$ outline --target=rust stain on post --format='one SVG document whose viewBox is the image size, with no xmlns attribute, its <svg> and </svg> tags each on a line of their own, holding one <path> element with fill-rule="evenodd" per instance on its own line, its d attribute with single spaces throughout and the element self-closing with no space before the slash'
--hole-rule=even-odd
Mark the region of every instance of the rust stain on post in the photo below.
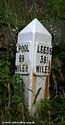
<svg viewBox="0 0 65 125">
<path fill-rule="evenodd" d="M 50 67 L 50 62 L 49 60 L 49 64 L 48 68 L 49 72 L 49 76 L 46 77 L 45 86 L 44 94 L 44 98 L 47 98 L 49 95 L 49 87 L 50 75 L 50 69 L 51 65 Z"/>
<path fill-rule="evenodd" d="M 37 77 L 33 72 L 32 79 L 32 89 L 34 93 L 33 95 L 32 93 L 32 103 L 34 99 L 34 95 L 36 92 L 36 81 Z"/>
<path fill-rule="evenodd" d="M 48 90 L 49 78 L 47 76 L 45 83 L 45 87 L 44 94 L 44 98 L 47 98 L 48 96 Z"/>
</svg>

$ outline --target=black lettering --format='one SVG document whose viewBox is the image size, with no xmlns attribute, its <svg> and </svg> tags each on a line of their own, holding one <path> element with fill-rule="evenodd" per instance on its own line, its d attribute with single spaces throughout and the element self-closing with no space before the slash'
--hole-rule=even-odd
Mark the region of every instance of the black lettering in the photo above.
<svg viewBox="0 0 65 125">
<path fill-rule="evenodd" d="M 23 64 L 22 67 L 22 72 L 28 72 L 28 65 L 27 64 Z"/>
<path fill-rule="evenodd" d="M 47 47 L 47 51 L 46 54 L 49 54 L 49 47 Z"/>
<path fill-rule="evenodd" d="M 42 55 L 40 61 L 40 63 L 45 63 L 43 64 L 47 63 L 47 57 Z"/>
<path fill-rule="evenodd" d="M 24 52 L 28 51 L 27 50 L 27 46 L 25 44 L 24 46 Z"/>
<path fill-rule="evenodd" d="M 44 47 L 44 54 L 46 54 L 46 47 Z"/>
<path fill-rule="evenodd" d="M 19 44 L 19 49 L 18 47 L 19 51 L 24 52 L 29 52 L 29 48 L 27 47 L 29 47 L 27 43 L 27 45 L 25 44 L 26 45 L 22 45 L 20 46 Z"/>
<path fill-rule="evenodd" d="M 52 48 L 50 48 L 50 53 L 48 54 L 52 55 Z"/>
<path fill-rule="evenodd" d="M 41 66 L 37 65 L 36 68 L 36 72 L 39 73 L 47 73 L 48 67 L 46 66 Z"/>
<path fill-rule="evenodd" d="M 22 44 L 21 48 L 21 52 L 24 52 L 24 48 Z"/>
<path fill-rule="evenodd" d="M 36 66 L 36 72 L 40 73 L 39 72 L 39 66 Z"/>
<path fill-rule="evenodd" d="M 44 56 L 44 63 L 46 63 L 46 56 Z"/>
<path fill-rule="evenodd" d="M 21 47 L 20 44 L 18 48 L 19 50 L 20 51 L 21 51 Z"/>
<path fill-rule="evenodd" d="M 47 66 L 41 66 L 42 70 L 42 73 L 47 73 Z"/>
<path fill-rule="evenodd" d="M 23 54 L 21 58 L 22 62 L 24 62 L 24 56 Z"/>
<path fill-rule="evenodd" d="M 51 48 L 47 46 L 48 47 L 44 46 L 39 46 L 38 44 L 37 49 L 37 53 L 50 54 L 51 56 L 52 52 L 52 48 Z"/>
<path fill-rule="evenodd" d="M 45 73 L 47 73 L 47 66 L 45 66 Z"/>
<path fill-rule="evenodd" d="M 22 71 L 25 72 L 25 65 L 23 63 L 22 67 Z"/>
<path fill-rule="evenodd" d="M 28 72 L 28 65 L 26 63 L 26 72 Z"/>
<path fill-rule="evenodd" d="M 24 52 L 27 52 L 27 45 L 24 45 Z"/>
<path fill-rule="evenodd" d="M 41 72 L 41 66 L 39 66 L 40 74 Z"/>
<path fill-rule="evenodd" d="M 45 58 L 47 58 L 46 62 L 48 63 L 48 56 Z"/>
<path fill-rule="evenodd" d="M 44 66 L 40 67 L 42 68 L 42 73 L 44 73 Z"/>
<path fill-rule="evenodd" d="M 24 55 L 19 55 L 19 62 L 24 62 Z"/>
<path fill-rule="evenodd" d="M 41 53 L 43 53 L 43 46 L 41 46 Z"/>
<path fill-rule="evenodd" d="M 19 62 L 21 62 L 21 55 L 19 55 Z"/>
<path fill-rule="evenodd" d="M 43 63 L 43 56 L 41 56 L 40 64 L 41 63 Z"/>
<path fill-rule="evenodd" d="M 39 45 L 37 48 L 37 53 L 40 53 L 39 49 Z"/>
<path fill-rule="evenodd" d="M 24 72 L 22 73 L 28 72 L 28 65 L 26 64 L 22 64 L 24 65 L 17 65 L 16 68 L 16 72 Z"/>
<path fill-rule="evenodd" d="M 27 44 L 26 47 L 26 51 L 29 52 L 29 49 Z"/>
</svg>

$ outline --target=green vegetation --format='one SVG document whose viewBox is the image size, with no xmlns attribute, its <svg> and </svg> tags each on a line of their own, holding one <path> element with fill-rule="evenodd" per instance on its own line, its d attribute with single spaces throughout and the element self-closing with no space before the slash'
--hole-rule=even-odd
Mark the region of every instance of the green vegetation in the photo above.
<svg viewBox="0 0 65 125">
<path fill-rule="evenodd" d="M 37 124 L 38 125 L 65 125 L 65 47 L 65 27 L 65 0 L 22 0 L 0 0 L 0 47 L 0 122 L 5 121 L 35 121 L 35 125 Z M 36 92 L 35 98 L 33 104 L 33 108 L 37 107 L 35 114 L 31 116 L 31 113 L 30 115 L 29 111 L 25 105 L 24 101 L 24 97 L 25 87 L 23 82 L 19 75 L 15 75 L 15 53 L 16 49 L 15 48 L 16 42 L 16 38 L 17 34 L 19 31 L 21 29 L 29 23 L 33 18 L 38 18 L 47 28 L 53 36 L 53 52 L 51 74 L 49 92 L 50 90 L 50 96 L 48 100 L 46 99 L 36 103 L 37 97 L 41 89 L 40 87 L 37 93 Z M 7 30 L 8 31 L 7 34 L 6 33 Z M 9 45 L 10 43 L 10 47 Z"/>
</svg>

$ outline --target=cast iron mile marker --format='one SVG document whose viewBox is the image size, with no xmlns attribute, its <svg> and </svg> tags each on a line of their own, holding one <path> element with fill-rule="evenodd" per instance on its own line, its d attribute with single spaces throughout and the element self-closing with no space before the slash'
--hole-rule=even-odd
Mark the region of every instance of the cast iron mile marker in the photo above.
<svg viewBox="0 0 65 125">
<path fill-rule="evenodd" d="M 48 86 L 49 88 L 49 80 L 51 64 L 52 49 L 51 40 L 52 39 L 51 35 L 43 25 L 35 18 L 34 20 L 27 25 L 24 29 L 19 32 L 18 36 L 17 47 L 16 59 L 15 66 L 16 64 L 16 69 L 15 73 L 21 74 L 20 75 L 22 78 L 24 82 L 26 88 L 25 91 L 25 102 L 27 106 L 28 106 L 30 110 L 31 109 L 34 98 L 34 95 L 35 94 L 36 94 L 39 88 L 41 88 L 41 90 L 38 96 L 37 101 L 41 100 L 39 99 L 44 99 L 44 97 L 48 97 L 49 95 Z M 34 92 L 34 94 L 28 90 L 30 89 L 34 91 L 32 92 Z"/>
</svg>

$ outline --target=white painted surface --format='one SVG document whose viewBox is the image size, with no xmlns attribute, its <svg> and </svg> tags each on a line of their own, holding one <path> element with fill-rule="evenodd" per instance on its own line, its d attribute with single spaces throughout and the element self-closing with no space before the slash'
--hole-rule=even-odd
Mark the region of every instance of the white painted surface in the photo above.
<svg viewBox="0 0 65 125">
<path fill-rule="evenodd" d="M 23 63 L 26 67 L 26 63 L 28 67 L 28 71 L 24 70 L 26 68 L 24 67 L 23 66 L 23 70 L 16 71 L 16 73 L 21 74 L 21 76 L 23 79 L 25 86 L 26 90 L 25 88 L 25 98 L 26 106 L 27 104 L 30 108 L 32 106 L 33 100 L 33 95 L 31 91 L 29 90 L 27 89 L 29 89 L 33 90 L 35 94 L 36 94 L 39 88 L 41 87 L 41 90 L 37 100 L 45 98 L 44 97 L 44 93 L 46 77 L 47 76 L 49 75 L 48 70 L 49 62 L 50 60 L 50 67 L 51 65 L 51 57 L 50 50 L 51 52 L 50 48 L 52 48 L 51 43 L 51 35 L 43 25 L 35 18 L 32 22 L 27 25 L 24 29 L 19 32 L 18 37 L 17 45 L 16 62 L 16 66 L 19 65 L 22 67 Z M 40 67 L 45 66 L 43 67 L 47 66 L 47 68 L 46 73 L 39 72 L 36 71 L 36 66 L 39 65 Z M 40 61 L 42 61 L 41 55 L 42 57 L 43 55 L 43 63 L 40 63 Z M 44 62 L 44 55 L 46 59 L 45 59 L 46 61 Z M 49 48 L 49 52 L 47 51 L 46 50 L 48 48 Z M 21 57 L 21 62 L 20 59 L 20 55 Z M 38 49 L 39 53 L 37 51 Z M 35 83 L 32 82 L 35 81 Z M 23 59 L 24 56 L 24 61 Z M 44 50 L 45 48 L 45 51 Z"/>
<path fill-rule="evenodd" d="M 49 33 L 45 27 L 44 27 L 36 18 L 32 21 L 22 30 L 21 31 L 19 34 L 20 35 L 23 33 L 32 33 L 30 32 L 35 33 L 39 33 L 43 34 L 43 33 L 51 37 L 50 33 Z"/>
<path fill-rule="evenodd" d="M 44 43 L 38 42 L 35 44 L 35 48 L 34 51 L 35 49 L 34 62 L 34 74 L 42 76 L 40 75 L 47 76 L 48 76 L 50 71 L 49 72 L 50 68 L 49 68 L 51 65 L 51 60 L 52 50 L 52 46 Z M 49 65 L 49 63 L 50 63 L 50 64 Z"/>
<path fill-rule="evenodd" d="M 38 96 L 37 100 L 43 99 L 44 97 L 44 93 L 45 83 L 46 77 L 40 76 L 42 77 L 38 76 L 37 79 L 36 84 L 37 82 L 36 87 L 36 94 L 39 88 L 41 88 L 41 90 Z"/>
<path fill-rule="evenodd" d="M 22 42 L 18 44 L 17 47 L 16 60 L 16 73 L 21 74 L 29 74 L 30 72 L 30 50 L 31 52 L 30 46 L 30 42 Z"/>
</svg>

